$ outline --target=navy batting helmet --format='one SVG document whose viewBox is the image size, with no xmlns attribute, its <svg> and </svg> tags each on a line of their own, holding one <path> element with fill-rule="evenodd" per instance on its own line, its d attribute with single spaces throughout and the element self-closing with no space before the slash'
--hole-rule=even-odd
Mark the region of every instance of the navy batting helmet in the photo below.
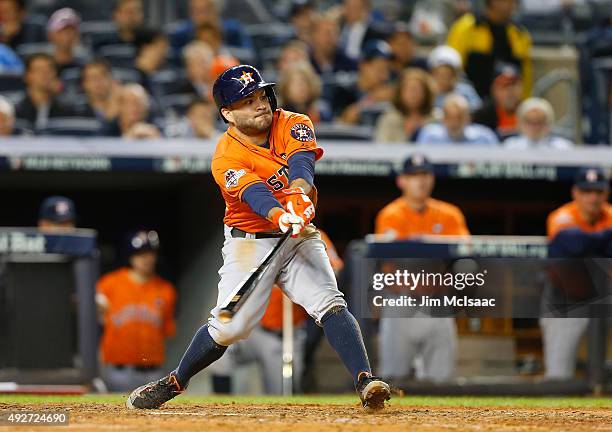
<svg viewBox="0 0 612 432">
<path fill-rule="evenodd" d="M 128 233 L 126 245 L 126 256 L 129 257 L 140 252 L 147 251 L 157 251 L 160 246 L 159 237 L 156 231 L 150 230 L 149 231 L 143 230 Z"/>
<path fill-rule="evenodd" d="M 248 65 L 239 65 L 228 69 L 221 74 L 216 80 L 213 86 L 213 97 L 220 112 L 222 107 L 226 107 L 248 96 L 255 91 L 260 89 L 264 89 L 270 101 L 271 108 L 274 113 L 277 107 L 276 96 L 273 87 L 276 83 L 266 82 L 255 67 Z M 227 120 L 222 116 L 223 120 L 227 123 Z"/>
</svg>

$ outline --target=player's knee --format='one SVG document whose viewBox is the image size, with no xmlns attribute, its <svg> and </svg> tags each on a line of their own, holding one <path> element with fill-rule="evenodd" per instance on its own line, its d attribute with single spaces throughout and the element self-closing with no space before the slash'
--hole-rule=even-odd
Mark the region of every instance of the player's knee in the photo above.
<svg viewBox="0 0 612 432">
<path fill-rule="evenodd" d="M 238 321 L 214 326 L 214 330 L 211 330 L 211 335 L 215 342 L 221 345 L 228 346 L 243 339 L 246 339 L 250 333 L 251 329 L 250 327 L 242 325 Z"/>
<path fill-rule="evenodd" d="M 319 321 L 322 324 L 328 319 L 332 316 L 336 314 L 342 313 L 343 310 L 347 309 L 346 304 L 337 304 L 332 306 L 329 309 L 323 313 Z"/>
</svg>

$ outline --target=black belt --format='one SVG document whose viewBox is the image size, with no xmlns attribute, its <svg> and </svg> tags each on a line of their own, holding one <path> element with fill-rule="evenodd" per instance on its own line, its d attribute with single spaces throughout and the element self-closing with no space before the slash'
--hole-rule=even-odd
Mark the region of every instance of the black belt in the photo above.
<svg viewBox="0 0 612 432">
<path fill-rule="evenodd" d="M 252 233 L 255 235 L 255 239 L 278 238 L 283 236 L 283 233 L 279 232 L 274 233 L 268 232 L 261 232 L 257 233 Z M 247 234 L 251 234 L 237 228 L 231 228 L 230 235 L 234 238 L 246 238 Z"/>
</svg>

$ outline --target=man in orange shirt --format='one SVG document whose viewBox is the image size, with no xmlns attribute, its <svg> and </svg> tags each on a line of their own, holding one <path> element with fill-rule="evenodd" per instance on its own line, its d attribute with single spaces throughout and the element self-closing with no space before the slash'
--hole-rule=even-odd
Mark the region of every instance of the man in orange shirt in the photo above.
<svg viewBox="0 0 612 432">
<path fill-rule="evenodd" d="M 259 324 L 253 331 L 248 338 L 231 345 L 226 354 L 218 361 L 211 365 L 210 369 L 213 374 L 213 389 L 215 393 L 231 393 L 231 374 L 238 366 L 254 362 L 258 363 L 261 369 L 264 392 L 268 394 L 282 394 L 282 369 L 283 363 L 282 354 L 283 306 L 283 295 L 279 286 L 275 285 L 272 289 L 268 306 L 264 315 Z M 308 366 L 304 353 L 307 341 L 307 326 L 308 313 L 300 306 L 293 302 L 293 324 L 294 328 L 293 357 L 293 378 L 295 389 L 301 389 L 301 380 L 304 367 Z M 343 263 L 326 233 L 319 229 L 319 233 L 326 246 L 326 251 L 335 274 L 343 267 Z M 319 335 L 316 342 L 321 339 Z"/>
<path fill-rule="evenodd" d="M 290 299 L 304 308 L 323 329 L 327 339 L 349 372 L 364 408 L 380 409 L 391 396 L 390 386 L 380 378 L 373 375 L 358 322 L 348 310 L 346 302 L 338 288 L 332 268 L 319 233 L 311 223 L 316 212 L 315 162 L 322 157 L 323 151 L 317 144 L 312 121 L 305 115 L 277 108 L 274 84 L 265 81 L 257 69 L 249 65 L 239 65 L 223 72 L 213 84 L 213 95 L 221 116 L 229 127 L 219 140 L 212 161 L 212 173 L 226 204 L 224 223 L 223 265 L 219 271 L 218 300 L 207 323 L 197 331 L 176 369 L 160 379 L 135 389 L 127 399 L 126 406 L 131 409 L 154 409 L 183 392 L 192 377 L 219 359 L 231 344 L 246 338 L 261 320 L 266 310 L 273 284 L 277 282 Z M 223 306 L 235 296 L 234 289 L 250 274 L 285 235 L 289 237 L 231 321 L 220 319 Z"/>
<path fill-rule="evenodd" d="M 572 190 L 573 201 L 562 206 L 551 213 L 547 220 L 547 233 L 549 241 L 549 258 L 612 257 L 611 233 L 612 229 L 612 205 L 608 204 L 609 194 L 609 180 L 600 168 L 591 167 L 580 170 Z M 575 372 L 577 347 L 588 325 L 589 317 L 567 317 L 559 318 L 544 316 L 539 320 L 542 331 L 545 370 L 545 377 L 553 379 L 572 379 Z M 547 286 L 544 295 L 544 305 L 565 304 L 567 297 L 580 297 L 588 288 L 584 286 L 571 286 L 573 281 L 569 281 L 565 277 L 566 287 L 570 292 L 563 291 L 560 286 Z M 552 311 L 544 310 L 544 314 L 549 316 Z M 558 299 L 559 294 L 562 298 Z"/>
<path fill-rule="evenodd" d="M 383 308 L 379 326 L 379 347 L 380 367 L 382 376 L 392 379 L 404 379 L 409 376 L 414 362 L 417 358 L 423 359 L 423 366 L 418 378 L 440 382 L 453 376 L 455 364 L 457 340 L 455 322 L 453 318 L 431 318 L 425 313 L 412 317 L 392 318 L 386 315 L 387 310 Z M 432 166 L 425 156 L 419 153 L 413 153 L 404 163 L 403 168 L 395 180 L 403 195 L 389 204 L 380 211 L 376 219 L 375 232 L 388 240 L 398 240 L 415 239 L 424 235 L 470 235 L 464 217 L 459 208 L 451 204 L 431 198 L 435 180 Z"/>
<path fill-rule="evenodd" d="M 155 270 L 159 240 L 156 231 L 139 231 L 129 236 L 127 247 L 129 266 L 121 268 L 103 276 L 97 284 L 96 301 L 102 318 L 103 328 L 100 351 L 103 368 L 102 375 L 109 391 L 126 391 L 143 384 L 158 376 L 164 361 L 165 339 L 175 334 L 174 312 L 176 300 L 176 293 L 172 284 L 155 274 Z"/>
</svg>

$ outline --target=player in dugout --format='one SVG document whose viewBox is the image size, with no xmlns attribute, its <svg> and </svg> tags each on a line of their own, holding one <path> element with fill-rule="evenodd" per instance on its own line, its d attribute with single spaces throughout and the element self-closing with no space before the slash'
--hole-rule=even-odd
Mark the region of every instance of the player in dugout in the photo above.
<svg viewBox="0 0 612 432">
<path fill-rule="evenodd" d="M 129 234 L 126 246 L 128 265 L 105 275 L 99 280 L 96 290 L 96 301 L 103 327 L 100 349 L 102 365 L 102 376 L 108 390 L 117 392 L 130 390 L 157 377 L 160 373 L 165 353 L 165 339 L 174 336 L 176 329 L 174 314 L 176 299 L 176 291 L 172 284 L 156 274 L 157 255 L 160 245 L 157 231 L 141 231 Z"/>
<path fill-rule="evenodd" d="M 212 373 L 213 389 L 214 393 L 232 393 L 232 372 L 239 366 L 255 362 L 260 366 L 264 392 L 268 394 L 282 394 L 283 386 L 283 351 L 282 342 L 283 320 L 283 297 L 281 289 L 276 284 L 272 290 L 268 306 L 260 323 L 247 338 L 230 346 L 227 353 L 209 367 Z M 294 390 L 299 392 L 301 388 L 301 380 L 306 364 L 307 357 L 305 352 L 308 342 L 313 343 L 312 338 L 318 336 L 317 343 L 323 333 L 318 331 L 316 336 L 307 335 L 307 325 L 308 313 L 300 306 L 293 302 L 293 321 L 294 331 L 293 354 L 293 380 Z M 326 245 L 326 251 L 335 273 L 343 267 L 343 263 L 330 239 L 323 231 L 319 230 L 322 239 Z"/>
<path fill-rule="evenodd" d="M 571 192 L 573 200 L 552 212 L 547 219 L 547 233 L 549 241 L 549 258 L 563 258 L 612 257 L 612 205 L 608 203 L 610 187 L 609 180 L 602 169 L 594 167 L 580 169 L 577 175 Z M 592 283 L 589 276 L 585 279 L 579 277 L 583 266 L 579 261 L 569 265 L 564 259 L 559 267 L 555 266 L 557 275 L 545 289 L 542 304 L 544 308 L 540 324 L 542 330 L 545 377 L 551 379 L 571 379 L 575 375 L 577 351 L 580 340 L 588 325 L 590 319 L 582 314 L 575 316 L 569 313 L 563 318 L 554 317 L 558 312 L 570 312 L 560 311 L 557 305 L 567 304 L 568 300 L 579 300 L 588 296 L 589 287 Z M 555 310 L 545 310 L 551 305 Z"/>
<path fill-rule="evenodd" d="M 40 206 L 38 224 L 38 229 L 43 232 L 52 233 L 68 232 L 73 231 L 76 227 L 76 213 L 74 201 L 69 198 L 62 196 L 50 196 L 43 201 Z"/>
<path fill-rule="evenodd" d="M 452 377 L 455 367 L 457 340 L 457 330 L 454 318 L 432 318 L 426 313 L 417 312 L 413 317 L 390 317 L 391 311 L 387 308 L 382 310 L 379 325 L 379 366 L 382 376 L 391 380 L 403 380 L 410 377 L 416 359 L 422 366 L 417 372 L 417 378 L 432 381 L 443 381 Z M 402 195 L 382 209 L 377 216 L 375 224 L 375 232 L 389 240 L 398 240 L 413 239 L 425 235 L 451 235 L 468 236 L 469 232 L 464 216 L 458 207 L 431 197 L 435 181 L 433 166 L 422 153 L 414 153 L 404 161 L 402 171 L 396 176 L 396 183 Z"/>
</svg>

